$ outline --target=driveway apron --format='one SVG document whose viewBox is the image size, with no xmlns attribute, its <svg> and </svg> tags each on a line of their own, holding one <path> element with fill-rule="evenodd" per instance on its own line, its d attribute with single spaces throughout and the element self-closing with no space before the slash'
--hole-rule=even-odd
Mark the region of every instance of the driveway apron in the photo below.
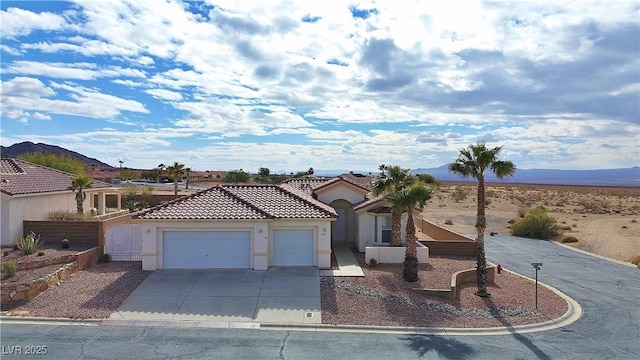
<svg viewBox="0 0 640 360">
<path fill-rule="evenodd" d="M 109 319 L 128 320 L 202 321 L 215 322 L 239 322 L 293 324 L 313 324 L 321 322 L 321 312 L 319 270 L 313 267 L 273 267 L 266 271 L 257 271 L 246 269 L 176 270 L 158 270 L 151 274 L 122 304 Z"/>
</svg>

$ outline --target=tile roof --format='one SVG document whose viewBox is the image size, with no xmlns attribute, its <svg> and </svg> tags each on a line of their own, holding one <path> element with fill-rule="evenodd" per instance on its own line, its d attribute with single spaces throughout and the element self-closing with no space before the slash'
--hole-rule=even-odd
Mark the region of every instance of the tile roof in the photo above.
<svg viewBox="0 0 640 360">
<path fill-rule="evenodd" d="M 335 177 L 305 177 L 289 179 L 285 183 L 310 195 L 313 195 L 315 191 L 335 183 L 343 181 L 362 189 L 362 190 L 369 191 L 371 179 L 369 178 L 364 178 L 363 182 L 367 182 L 370 184 L 366 184 L 358 180 L 358 178 L 350 174 L 345 174 Z"/>
<path fill-rule="evenodd" d="M 45 193 L 71 190 L 71 184 L 75 175 L 17 159 L 0 159 L 0 175 L 1 181 L 0 188 L 1 192 L 10 195 L 20 195 Z M 93 188 L 110 187 L 110 185 L 99 181 L 94 181 Z"/>
<path fill-rule="evenodd" d="M 315 188 L 333 179 L 334 178 L 318 177 L 301 177 L 299 178 L 293 178 L 286 181 L 283 183 L 289 185 L 292 187 L 304 192 L 308 195 L 312 195 Z"/>
<path fill-rule="evenodd" d="M 337 214 L 332 208 L 306 195 L 284 185 L 219 185 L 147 210 L 140 213 L 135 217 L 142 219 L 180 219 L 211 220 L 268 219 L 285 219 L 336 218 Z"/>
<path fill-rule="evenodd" d="M 357 211 L 378 203 L 381 202 L 385 202 L 386 204 L 386 201 L 382 195 L 378 197 L 366 199 L 360 202 L 356 203 L 352 205 L 352 210 Z"/>
</svg>

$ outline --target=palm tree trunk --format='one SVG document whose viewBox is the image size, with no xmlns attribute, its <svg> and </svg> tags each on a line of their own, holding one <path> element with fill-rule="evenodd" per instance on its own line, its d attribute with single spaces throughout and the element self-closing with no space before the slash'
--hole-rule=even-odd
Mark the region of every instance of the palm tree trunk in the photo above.
<svg viewBox="0 0 640 360">
<path fill-rule="evenodd" d="M 177 174 L 174 178 L 174 196 L 177 200 L 178 194 L 178 185 Z"/>
<path fill-rule="evenodd" d="M 405 256 L 403 277 L 406 281 L 413 282 L 418 280 L 418 266 L 417 253 L 416 242 L 417 238 L 415 232 L 415 227 L 412 213 L 408 211 L 408 217 L 406 227 L 406 249 Z"/>
<path fill-rule="evenodd" d="M 78 189 L 75 196 L 77 208 L 77 212 L 78 214 L 82 214 L 84 212 L 83 209 L 84 195 L 82 191 L 82 189 Z"/>
<path fill-rule="evenodd" d="M 390 246 L 395 247 L 401 247 L 401 225 L 402 211 L 398 209 L 392 208 L 391 213 L 392 211 L 392 234 L 390 244 Z"/>
<path fill-rule="evenodd" d="M 477 265 L 476 269 L 477 281 L 477 286 L 478 290 L 476 295 L 482 297 L 491 297 L 487 290 L 486 265 L 486 258 L 484 240 L 484 235 L 486 228 L 485 205 L 485 191 L 484 176 L 478 176 L 477 213 L 476 225 L 477 235 L 476 241 L 477 253 Z"/>
</svg>

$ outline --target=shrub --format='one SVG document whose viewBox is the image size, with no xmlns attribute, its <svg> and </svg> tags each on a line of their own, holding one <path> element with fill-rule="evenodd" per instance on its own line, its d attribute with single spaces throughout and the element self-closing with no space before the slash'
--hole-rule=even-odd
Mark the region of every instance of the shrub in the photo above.
<svg viewBox="0 0 640 360">
<path fill-rule="evenodd" d="M 565 236 L 559 241 L 562 243 L 573 243 L 578 242 L 578 239 L 576 237 L 570 236 Z"/>
<path fill-rule="evenodd" d="M 3 252 L 3 256 L 5 257 L 9 255 L 10 251 L 8 250 L 4 250 Z"/>
<path fill-rule="evenodd" d="M 520 218 L 524 218 L 526 216 L 527 212 L 526 208 L 522 208 L 522 207 L 518 209 L 518 215 Z"/>
<path fill-rule="evenodd" d="M 636 266 L 640 267 L 640 255 L 638 255 L 634 257 L 630 262 L 633 264 L 638 265 Z"/>
<path fill-rule="evenodd" d="M 17 265 L 15 262 L 11 261 L 7 261 L 2 264 L 3 271 L 8 275 L 6 276 L 11 277 L 15 275 L 17 271 Z"/>
<path fill-rule="evenodd" d="M 35 234 L 32 230 L 26 237 L 22 237 L 18 240 L 17 245 L 18 249 L 23 251 L 25 255 L 32 254 L 44 243 L 40 240 L 40 236 Z"/>
<path fill-rule="evenodd" d="M 61 248 L 68 249 L 70 245 L 70 241 L 67 239 L 63 239 L 61 242 Z"/>
<path fill-rule="evenodd" d="M 470 190 L 464 187 L 456 186 L 452 192 L 451 191 L 451 196 L 454 201 L 459 202 L 464 200 L 469 196 Z"/>
<path fill-rule="evenodd" d="M 449 225 L 453 225 L 453 221 L 450 219 L 446 219 L 448 220 L 445 220 L 444 224 Z"/>
<path fill-rule="evenodd" d="M 45 219 L 50 221 L 77 220 L 84 220 L 88 217 L 84 214 L 80 214 L 76 212 L 72 212 L 61 210 L 55 210 L 57 211 L 52 211 L 46 214 Z"/>
<path fill-rule="evenodd" d="M 510 230 L 512 235 L 530 238 L 549 239 L 559 234 L 560 229 L 554 218 L 547 214 L 547 209 L 543 206 L 537 206 L 529 211 L 529 215 L 513 224 Z"/>
<path fill-rule="evenodd" d="M 369 266 L 372 267 L 377 267 L 378 263 L 376 259 L 372 258 L 369 261 Z"/>
</svg>

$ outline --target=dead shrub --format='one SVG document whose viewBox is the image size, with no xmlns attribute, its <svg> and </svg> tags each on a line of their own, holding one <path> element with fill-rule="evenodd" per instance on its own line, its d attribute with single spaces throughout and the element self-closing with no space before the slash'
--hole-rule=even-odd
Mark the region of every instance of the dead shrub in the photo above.
<svg viewBox="0 0 640 360">
<path fill-rule="evenodd" d="M 444 223 L 444 224 L 449 225 L 453 225 L 453 221 L 450 219 L 446 219 Z"/>
</svg>

